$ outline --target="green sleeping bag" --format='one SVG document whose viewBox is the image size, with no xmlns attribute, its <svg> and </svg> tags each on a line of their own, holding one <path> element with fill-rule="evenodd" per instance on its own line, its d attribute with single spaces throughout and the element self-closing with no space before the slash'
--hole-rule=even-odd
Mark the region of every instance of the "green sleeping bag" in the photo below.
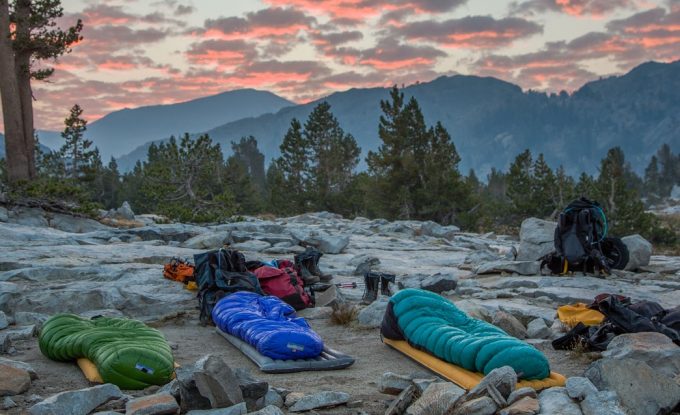
<svg viewBox="0 0 680 415">
<path fill-rule="evenodd" d="M 87 319 L 71 314 L 58 314 L 46 321 L 41 330 L 39 344 L 41 352 L 50 359 L 58 361 L 74 361 L 79 358 L 87 358 L 97 367 L 104 382 L 115 384 L 123 389 L 143 389 L 152 385 L 163 385 L 171 381 L 174 371 L 174 360 L 170 347 L 161 332 L 147 326 L 139 321 L 121 318 L 100 317 Z"/>
<path fill-rule="evenodd" d="M 546 379 L 550 374 L 549 363 L 544 355 L 537 349 L 509 335 L 499 328 L 486 322 L 468 317 L 465 313 L 457 308 L 453 303 L 437 294 L 428 291 L 413 289 L 404 289 L 390 298 L 391 308 L 400 331 L 408 342 L 415 347 L 425 350 L 443 360 L 472 371 L 487 374 L 492 370 L 504 366 L 511 366 L 523 380 Z"/>
</svg>

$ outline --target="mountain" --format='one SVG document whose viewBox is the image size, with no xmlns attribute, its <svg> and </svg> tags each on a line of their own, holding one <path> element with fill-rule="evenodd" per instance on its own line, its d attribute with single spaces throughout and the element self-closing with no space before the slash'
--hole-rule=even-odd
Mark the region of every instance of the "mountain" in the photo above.
<svg viewBox="0 0 680 415">
<path fill-rule="evenodd" d="M 273 112 L 294 104 L 270 92 L 247 89 L 240 89 L 176 104 L 148 106 L 132 109 L 125 109 L 111 113 L 96 121 L 89 124 L 86 135 L 99 149 L 105 162 L 112 156 L 117 157 L 127 153 L 139 146 L 152 140 L 168 137 L 172 135 L 178 136 L 188 132 L 200 132 L 237 120 Z M 38 134 L 41 142 L 52 148 L 60 148 L 63 140 L 58 133 L 49 131 L 39 131 Z"/>
<path fill-rule="evenodd" d="M 680 150 L 680 60 L 672 63 L 649 62 L 636 67 L 627 74 L 589 82 L 572 94 L 549 94 L 523 90 L 516 85 L 493 78 L 456 75 L 410 86 L 402 89 L 407 98 L 413 96 L 418 100 L 428 125 L 440 120 L 449 131 L 462 158 L 461 169 L 464 173 L 471 167 L 483 176 L 493 167 L 505 169 L 518 153 L 529 147 L 535 155 L 542 152 L 553 167 L 563 164 L 568 173 L 575 175 L 583 171 L 596 173 L 600 160 L 612 146 L 621 146 L 635 170 L 641 172 L 661 144 L 668 142 L 675 151 Z M 344 129 L 355 137 L 362 149 L 362 168 L 367 151 L 377 149 L 380 143 L 377 133 L 380 113 L 379 101 L 388 98 L 388 89 L 384 88 L 350 89 L 321 99 L 327 101 Z M 206 132 L 229 153 L 231 142 L 243 136 L 254 135 L 268 160 L 279 155 L 278 147 L 293 117 L 304 122 L 319 100 L 307 104 L 287 107 L 275 113 L 237 120 L 212 129 L 195 130 Z M 131 168 L 136 161 L 146 157 L 148 143 L 118 160 L 122 169 Z"/>
</svg>

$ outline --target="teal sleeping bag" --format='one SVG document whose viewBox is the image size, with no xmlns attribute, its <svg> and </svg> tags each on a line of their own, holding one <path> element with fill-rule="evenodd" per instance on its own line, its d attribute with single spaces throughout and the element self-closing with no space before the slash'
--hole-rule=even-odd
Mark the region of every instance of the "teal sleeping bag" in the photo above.
<svg viewBox="0 0 680 415">
<path fill-rule="evenodd" d="M 428 291 L 413 289 L 401 290 L 391 298 L 383 323 L 382 332 L 383 336 L 395 340 L 406 340 L 414 347 L 424 350 L 443 360 L 469 370 L 486 374 L 496 368 L 504 366 L 511 366 L 520 378 L 529 380 L 544 379 L 550 375 L 550 368 L 546 357 L 536 348 L 509 335 L 499 328 L 486 322 L 469 317 L 451 302 L 437 294 Z"/>
<path fill-rule="evenodd" d="M 41 330 L 39 338 L 39 346 L 42 353 L 50 359 L 58 361 L 74 361 L 80 358 L 87 358 L 96 366 L 104 382 L 114 384 L 123 389 L 143 389 L 152 385 L 164 385 L 172 379 L 174 374 L 174 360 L 171 349 L 161 332 L 135 320 L 120 318 L 99 317 L 88 319 L 71 314 L 58 314 L 46 321 Z"/>
</svg>

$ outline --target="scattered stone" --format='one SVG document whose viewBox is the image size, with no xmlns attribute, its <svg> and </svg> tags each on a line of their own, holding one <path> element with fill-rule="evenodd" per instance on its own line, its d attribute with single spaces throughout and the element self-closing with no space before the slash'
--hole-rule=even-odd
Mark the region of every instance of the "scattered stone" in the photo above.
<svg viewBox="0 0 680 415">
<path fill-rule="evenodd" d="M 610 391 L 600 391 L 589 394 L 581 404 L 581 408 L 584 415 L 627 415 L 621 405 L 616 392 Z"/>
<path fill-rule="evenodd" d="M 9 323 L 6 315 L 4 312 L 0 311 L 0 330 L 7 328 L 9 325 Z"/>
<path fill-rule="evenodd" d="M 31 380 L 39 379 L 37 373 L 32 366 L 26 363 L 19 361 L 17 361 L 0 357 L 0 365 L 4 365 L 9 366 L 26 371 L 29 375 Z"/>
<path fill-rule="evenodd" d="M 653 369 L 646 363 L 628 358 L 622 359 L 604 358 L 592 363 L 585 372 L 585 376 L 600 390 L 614 390 L 620 398 L 623 405 L 631 412 L 635 414 L 649 414 L 666 413 L 672 410 L 680 401 L 680 387 L 676 382 Z"/>
<path fill-rule="evenodd" d="M 500 411 L 500 415 L 533 415 L 538 413 L 540 409 L 539 401 L 537 399 L 529 397 L 524 397 L 519 400 L 506 408 Z"/>
<path fill-rule="evenodd" d="M 196 385 L 194 377 L 194 370 L 188 366 L 183 366 L 175 370 L 176 375 L 176 379 L 178 383 L 180 396 L 179 402 L 182 411 L 186 411 L 192 409 L 211 409 L 211 404 L 210 400 L 203 396 L 201 394 Z"/>
<path fill-rule="evenodd" d="M 305 396 L 305 394 L 300 392 L 291 392 L 286 395 L 285 400 L 285 405 L 286 407 L 290 407 L 292 406 L 303 397 Z"/>
<path fill-rule="evenodd" d="M 11 354 L 13 347 L 12 341 L 9 335 L 9 333 L 1 332 L 0 333 L 0 354 Z"/>
<path fill-rule="evenodd" d="M 624 270 L 636 270 L 641 267 L 646 266 L 649 264 L 652 252 L 652 244 L 640 235 L 636 234 L 622 238 L 623 243 L 627 246 L 629 253 L 629 260 Z"/>
<path fill-rule="evenodd" d="M 128 401 L 125 408 L 126 410 L 126 415 L 154 415 L 175 414 L 179 414 L 180 408 L 175 399 L 170 393 L 161 393 L 159 394 L 145 396 Z"/>
<path fill-rule="evenodd" d="M 349 261 L 349 265 L 355 266 L 356 267 L 353 273 L 353 275 L 363 276 L 366 273 L 376 269 L 380 264 L 380 260 L 376 257 L 368 255 L 363 254 L 356 256 Z"/>
<path fill-rule="evenodd" d="M 476 275 L 491 274 L 512 273 L 522 275 L 538 275 L 540 272 L 540 263 L 536 261 L 517 261 L 497 260 L 497 261 L 482 263 L 475 271 Z"/>
<path fill-rule="evenodd" d="M 517 254 L 517 261 L 536 261 L 554 250 L 554 234 L 557 223 L 534 218 L 528 218 L 522 222 L 520 230 L 520 242 Z"/>
<path fill-rule="evenodd" d="M 457 408 L 453 411 L 453 415 L 492 415 L 496 413 L 497 407 L 495 403 L 491 398 L 485 396 L 483 397 L 477 398 L 466 402 Z"/>
<path fill-rule="evenodd" d="M 0 396 L 12 396 L 21 394 L 28 390 L 31 384 L 31 379 L 29 373 L 22 369 L 12 366 L 4 364 L 0 364 L 0 372 L 3 376 L 0 376 Z"/>
<path fill-rule="evenodd" d="M 269 384 L 265 381 L 260 380 L 253 378 L 248 370 L 239 368 L 234 371 L 234 373 L 237 379 L 244 399 L 249 400 L 256 400 L 265 396 L 269 390 Z"/>
<path fill-rule="evenodd" d="M 360 326 L 366 328 L 376 328 L 380 327 L 384 315 L 389 301 L 389 298 L 380 295 L 377 300 L 364 308 L 358 313 L 357 319 Z"/>
<path fill-rule="evenodd" d="M 569 377 L 566 382 L 566 387 L 567 393 L 569 397 L 578 401 L 582 401 L 583 400 L 590 395 L 599 391 L 597 389 L 588 378 L 582 377 Z"/>
<path fill-rule="evenodd" d="M 448 240 L 452 239 L 456 234 L 460 232 L 460 228 L 452 225 L 446 226 L 442 226 L 436 223 L 431 221 L 427 221 L 422 224 L 420 229 L 423 235 L 438 238 L 443 238 Z"/>
<path fill-rule="evenodd" d="M 675 344 L 671 339 L 661 333 L 653 332 L 643 332 L 641 333 L 629 333 L 616 336 L 608 345 L 606 351 L 602 353 L 603 356 L 618 359 L 630 358 L 634 360 L 643 361 L 655 370 L 666 375 L 668 378 L 674 378 L 680 371 L 680 347 Z"/>
<path fill-rule="evenodd" d="M 289 408 L 289 412 L 302 412 L 315 409 L 331 407 L 347 403 L 350 399 L 350 395 L 344 392 L 326 391 L 315 393 L 310 395 L 306 395 L 302 397 Z"/>
<path fill-rule="evenodd" d="M 387 372 L 382 375 L 379 387 L 380 392 L 386 394 L 397 395 L 412 385 L 411 379 L 409 376 L 401 375 L 390 372 Z"/>
<path fill-rule="evenodd" d="M 210 233 L 201 234 L 196 236 L 181 243 L 182 247 L 193 249 L 217 249 L 223 247 L 227 241 L 230 235 L 230 232 L 208 232 Z M 238 242 L 244 242 L 243 240 Z"/>
<path fill-rule="evenodd" d="M 537 394 L 535 390 L 531 387 L 524 387 L 519 389 L 518 389 L 511 393 L 507 398 L 507 404 L 510 405 L 519 400 L 526 397 L 533 398 L 537 398 Z"/>
<path fill-rule="evenodd" d="M 48 315 L 40 313 L 18 311 L 14 313 L 14 321 L 17 326 L 25 326 L 34 325 L 36 328 L 36 330 L 40 330 L 43 324 L 49 317 Z"/>
<path fill-rule="evenodd" d="M 415 378 L 412 380 L 412 384 L 416 387 L 417 391 L 421 394 L 433 383 L 437 382 L 439 380 L 435 378 L 423 379 L 419 378 Z"/>
<path fill-rule="evenodd" d="M 157 393 L 167 393 L 171 394 L 178 402 L 181 398 L 180 387 L 180 385 L 177 379 L 173 379 L 173 380 L 160 388 Z"/>
<path fill-rule="evenodd" d="M 280 394 L 276 392 L 276 390 L 270 388 L 262 399 L 262 407 L 264 407 L 272 405 L 281 408 L 284 406 L 284 401 Z"/>
<path fill-rule="evenodd" d="M 422 396 L 409 406 L 406 412 L 407 415 L 443 415 L 449 411 L 458 401 L 461 397 L 465 395 L 465 390 L 450 382 L 437 382 L 429 385 L 422 394 Z"/>
<path fill-rule="evenodd" d="M 397 398 L 392 401 L 385 412 L 385 415 L 403 415 L 407 409 L 413 401 L 416 395 L 416 390 L 415 386 L 411 385 L 400 393 Z"/>
<path fill-rule="evenodd" d="M 248 413 L 248 411 L 245 402 L 225 408 L 212 409 L 204 410 L 193 410 L 186 413 L 186 415 L 244 415 Z"/>
<path fill-rule="evenodd" d="M 522 324 L 519 320 L 512 315 L 506 312 L 502 311 L 497 311 L 493 317 L 492 324 L 500 328 L 508 334 L 519 339 L 527 339 L 527 330 Z"/>
<path fill-rule="evenodd" d="M 490 385 L 499 391 L 502 396 L 506 400 L 515 389 L 517 382 L 517 375 L 512 367 L 508 366 L 504 366 L 493 370 L 481 380 L 479 384 L 470 390 L 465 399 L 470 399 L 488 395 L 487 387 Z"/>
<path fill-rule="evenodd" d="M 33 324 L 29 326 L 24 326 L 12 329 L 5 329 L 4 334 L 8 335 L 12 341 L 28 340 L 35 336 L 36 332 L 36 328 Z"/>
<path fill-rule="evenodd" d="M 118 387 L 112 384 L 105 384 L 78 390 L 62 392 L 52 396 L 32 406 L 28 411 L 32 415 L 88 414 L 101 405 L 110 400 L 122 398 L 123 394 Z"/>
<path fill-rule="evenodd" d="M 436 273 L 425 278 L 421 280 L 420 287 L 425 290 L 431 291 L 437 293 L 441 293 L 447 291 L 455 290 L 457 286 L 458 281 L 458 277 L 454 275 L 440 273 Z"/>
<path fill-rule="evenodd" d="M 528 338 L 535 339 L 545 339 L 550 338 L 552 334 L 552 330 L 546 325 L 545 321 L 541 318 L 538 318 L 531 321 L 527 326 L 527 332 Z"/>
<path fill-rule="evenodd" d="M 568 395 L 565 387 L 553 387 L 542 391 L 539 395 L 540 410 L 542 415 L 582 415 L 582 412 L 578 404 L 576 404 Z"/>
<path fill-rule="evenodd" d="M 212 408 L 219 408 L 232 406 L 244 401 L 244 399 L 238 378 L 222 358 L 216 355 L 207 355 L 195 363 L 196 370 L 193 375 L 196 386 L 201 395 L 209 399 Z"/>
<path fill-rule="evenodd" d="M 5 410 L 11 409 L 17 407 L 18 405 L 8 396 L 3 399 L 2 403 L 0 403 L 0 409 Z"/>
<path fill-rule="evenodd" d="M 281 409 L 275 406 L 271 405 L 270 405 L 258 411 L 249 413 L 248 415 L 284 415 L 284 414 Z"/>
<path fill-rule="evenodd" d="M 351 401 L 346 404 L 347 408 L 359 408 L 363 406 L 363 401 L 361 400 L 354 400 L 356 401 Z"/>
<path fill-rule="evenodd" d="M 106 218 L 112 219 L 135 220 L 135 215 L 128 202 L 124 201 L 122 205 L 118 208 L 109 210 L 104 216 Z"/>
<path fill-rule="evenodd" d="M 9 220 L 8 212 L 6 208 L 1 206 L 0 207 L 0 222 L 8 222 Z"/>
</svg>

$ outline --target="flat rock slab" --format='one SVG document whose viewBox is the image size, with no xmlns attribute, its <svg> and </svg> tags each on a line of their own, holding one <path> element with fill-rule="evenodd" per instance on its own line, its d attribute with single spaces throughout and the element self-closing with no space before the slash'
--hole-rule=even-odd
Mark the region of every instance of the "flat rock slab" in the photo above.
<svg viewBox="0 0 680 415">
<path fill-rule="evenodd" d="M 161 393 L 142 397 L 131 400 L 126 403 L 126 415 L 170 415 L 179 414 L 180 408 L 174 397 L 168 393 Z"/>
<path fill-rule="evenodd" d="M 327 391 L 323 391 L 313 394 L 304 396 L 297 400 L 289 409 L 290 412 L 300 412 L 346 404 L 350 399 L 350 395 L 343 392 Z"/>
<path fill-rule="evenodd" d="M 0 364 L 0 396 L 11 396 L 20 394 L 28 390 L 31 384 L 31 379 L 29 373 L 25 370 L 5 364 Z"/>
<path fill-rule="evenodd" d="M 105 384 L 79 390 L 62 392 L 52 396 L 33 406 L 29 409 L 30 415 L 61 415 L 65 414 L 78 415 L 87 415 L 102 404 L 114 399 L 119 399 L 124 396 L 118 387 L 112 384 Z"/>
<path fill-rule="evenodd" d="M 544 390 L 539 395 L 539 401 L 541 410 L 540 414 L 551 415 L 583 415 L 579 405 L 569 397 L 565 388 L 563 387 L 556 387 Z"/>
</svg>

